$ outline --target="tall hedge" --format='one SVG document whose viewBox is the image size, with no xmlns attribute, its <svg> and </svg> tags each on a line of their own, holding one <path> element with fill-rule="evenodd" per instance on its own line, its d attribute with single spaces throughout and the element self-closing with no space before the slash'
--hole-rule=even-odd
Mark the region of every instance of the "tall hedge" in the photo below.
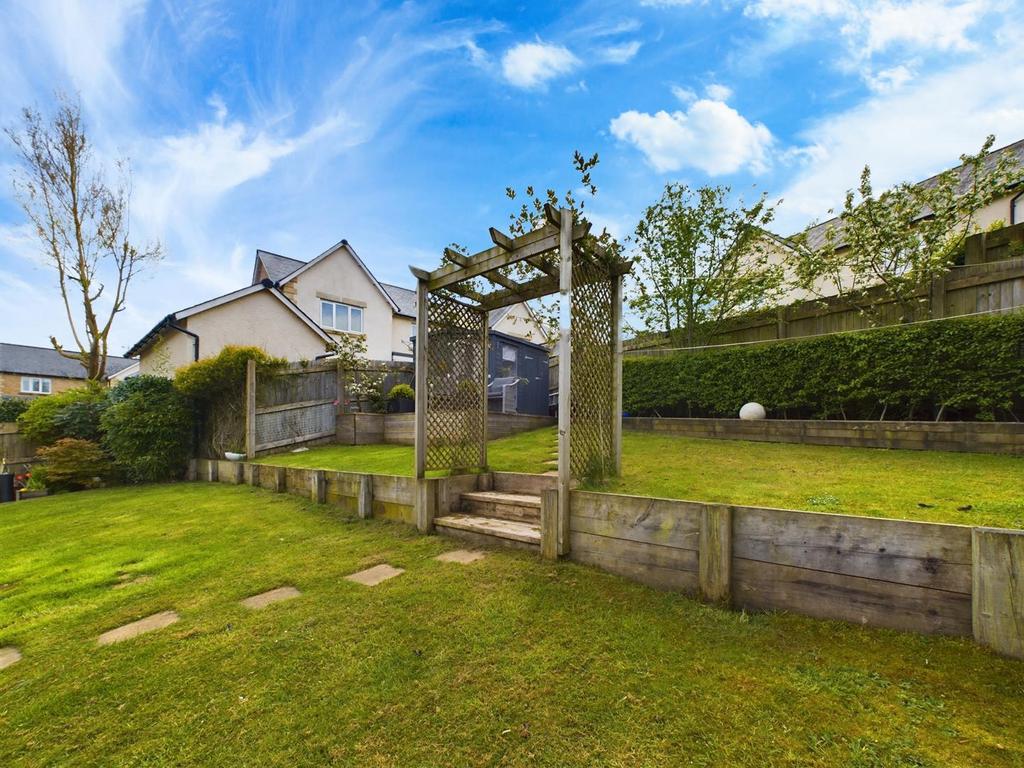
<svg viewBox="0 0 1024 768">
<path fill-rule="evenodd" d="M 670 356 L 628 358 L 623 365 L 623 410 L 634 415 L 735 417 L 743 404 L 753 400 L 765 406 L 773 417 L 799 418 L 900 419 L 934 420 L 941 410 L 944 419 L 977 420 L 1010 420 L 1024 417 L 1024 314 L 963 318 L 792 341 L 675 354 Z"/>
</svg>

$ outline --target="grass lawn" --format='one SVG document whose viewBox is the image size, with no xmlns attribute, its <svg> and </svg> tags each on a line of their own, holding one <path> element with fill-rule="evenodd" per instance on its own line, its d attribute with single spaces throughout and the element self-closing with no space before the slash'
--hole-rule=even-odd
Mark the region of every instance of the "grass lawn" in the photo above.
<svg viewBox="0 0 1024 768">
<path fill-rule="evenodd" d="M 432 558 L 457 544 L 393 523 L 348 520 L 299 498 L 240 486 L 183 484 L 86 492 L 0 506 L 0 645 L 16 644 L 25 658 L 0 673 L 0 766 L 73 765 L 632 766 L 1013 766 L 1024 762 L 1024 663 L 998 658 L 966 639 L 931 638 L 790 616 L 735 614 L 573 564 L 548 564 L 527 553 L 494 552 L 472 565 L 443 564 Z M 179 624 L 115 645 L 97 648 L 94 638 L 114 626 L 171 608 L 182 616 Z M 253 613 L 239 606 L 239 599 L 280 585 L 295 585 L 303 596 Z M 343 575 L 385 561 L 407 572 L 373 589 L 345 582 Z M 122 577 L 151 577 L 115 590 Z"/>
<path fill-rule="evenodd" d="M 626 431 L 623 437 L 623 477 L 604 489 L 619 493 L 929 521 L 1024 528 L 1024 459 L 1006 456 L 920 451 L 870 449 L 688 438 Z M 301 453 L 266 457 L 268 463 L 328 469 L 412 475 L 413 453 L 409 446 L 374 445 L 370 446 L 325 446 Z M 545 464 L 555 444 L 555 430 L 551 428 L 524 433 L 490 443 L 489 460 L 494 469 L 521 472 L 542 472 L 553 468 Z"/>
</svg>

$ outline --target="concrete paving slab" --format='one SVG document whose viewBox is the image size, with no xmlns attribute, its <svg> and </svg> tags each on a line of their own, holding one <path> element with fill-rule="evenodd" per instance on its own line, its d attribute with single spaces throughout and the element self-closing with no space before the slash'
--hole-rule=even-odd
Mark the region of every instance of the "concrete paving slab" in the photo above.
<svg viewBox="0 0 1024 768">
<path fill-rule="evenodd" d="M 97 644 L 103 646 L 123 641 L 153 631 L 164 628 L 179 621 L 179 615 L 173 611 L 164 611 L 108 631 L 99 636 Z"/>
<path fill-rule="evenodd" d="M 10 646 L 6 647 L 0 647 L 0 670 L 6 669 L 21 660 L 22 656 L 20 652 L 17 648 Z"/>
<path fill-rule="evenodd" d="M 375 586 L 387 580 L 404 573 L 404 569 L 393 567 L 387 564 L 381 564 L 365 570 L 346 576 L 345 579 L 367 586 Z"/>
<path fill-rule="evenodd" d="M 261 609 L 271 604 L 278 602 L 295 598 L 301 595 L 299 590 L 291 586 L 284 586 L 245 598 L 241 603 L 244 607 L 254 610 Z"/>
<path fill-rule="evenodd" d="M 437 561 L 464 564 L 472 563 L 485 557 L 485 553 L 475 550 L 458 549 L 443 553 L 435 558 Z"/>
</svg>

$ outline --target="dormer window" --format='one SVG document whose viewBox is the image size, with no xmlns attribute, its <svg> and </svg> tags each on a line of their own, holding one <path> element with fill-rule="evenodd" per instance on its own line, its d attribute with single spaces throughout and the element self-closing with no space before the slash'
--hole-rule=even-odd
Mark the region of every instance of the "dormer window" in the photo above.
<svg viewBox="0 0 1024 768">
<path fill-rule="evenodd" d="M 321 300 L 321 326 L 326 329 L 357 333 L 363 333 L 363 308 L 326 300 Z"/>
</svg>

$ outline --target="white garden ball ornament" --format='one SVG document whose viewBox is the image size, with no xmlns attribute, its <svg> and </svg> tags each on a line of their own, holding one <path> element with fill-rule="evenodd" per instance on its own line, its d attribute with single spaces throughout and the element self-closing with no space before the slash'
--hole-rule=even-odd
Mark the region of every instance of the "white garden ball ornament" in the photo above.
<svg viewBox="0 0 1024 768">
<path fill-rule="evenodd" d="M 761 404 L 754 402 L 749 402 L 742 406 L 739 413 L 740 420 L 762 420 L 766 418 L 766 410 Z"/>
</svg>

